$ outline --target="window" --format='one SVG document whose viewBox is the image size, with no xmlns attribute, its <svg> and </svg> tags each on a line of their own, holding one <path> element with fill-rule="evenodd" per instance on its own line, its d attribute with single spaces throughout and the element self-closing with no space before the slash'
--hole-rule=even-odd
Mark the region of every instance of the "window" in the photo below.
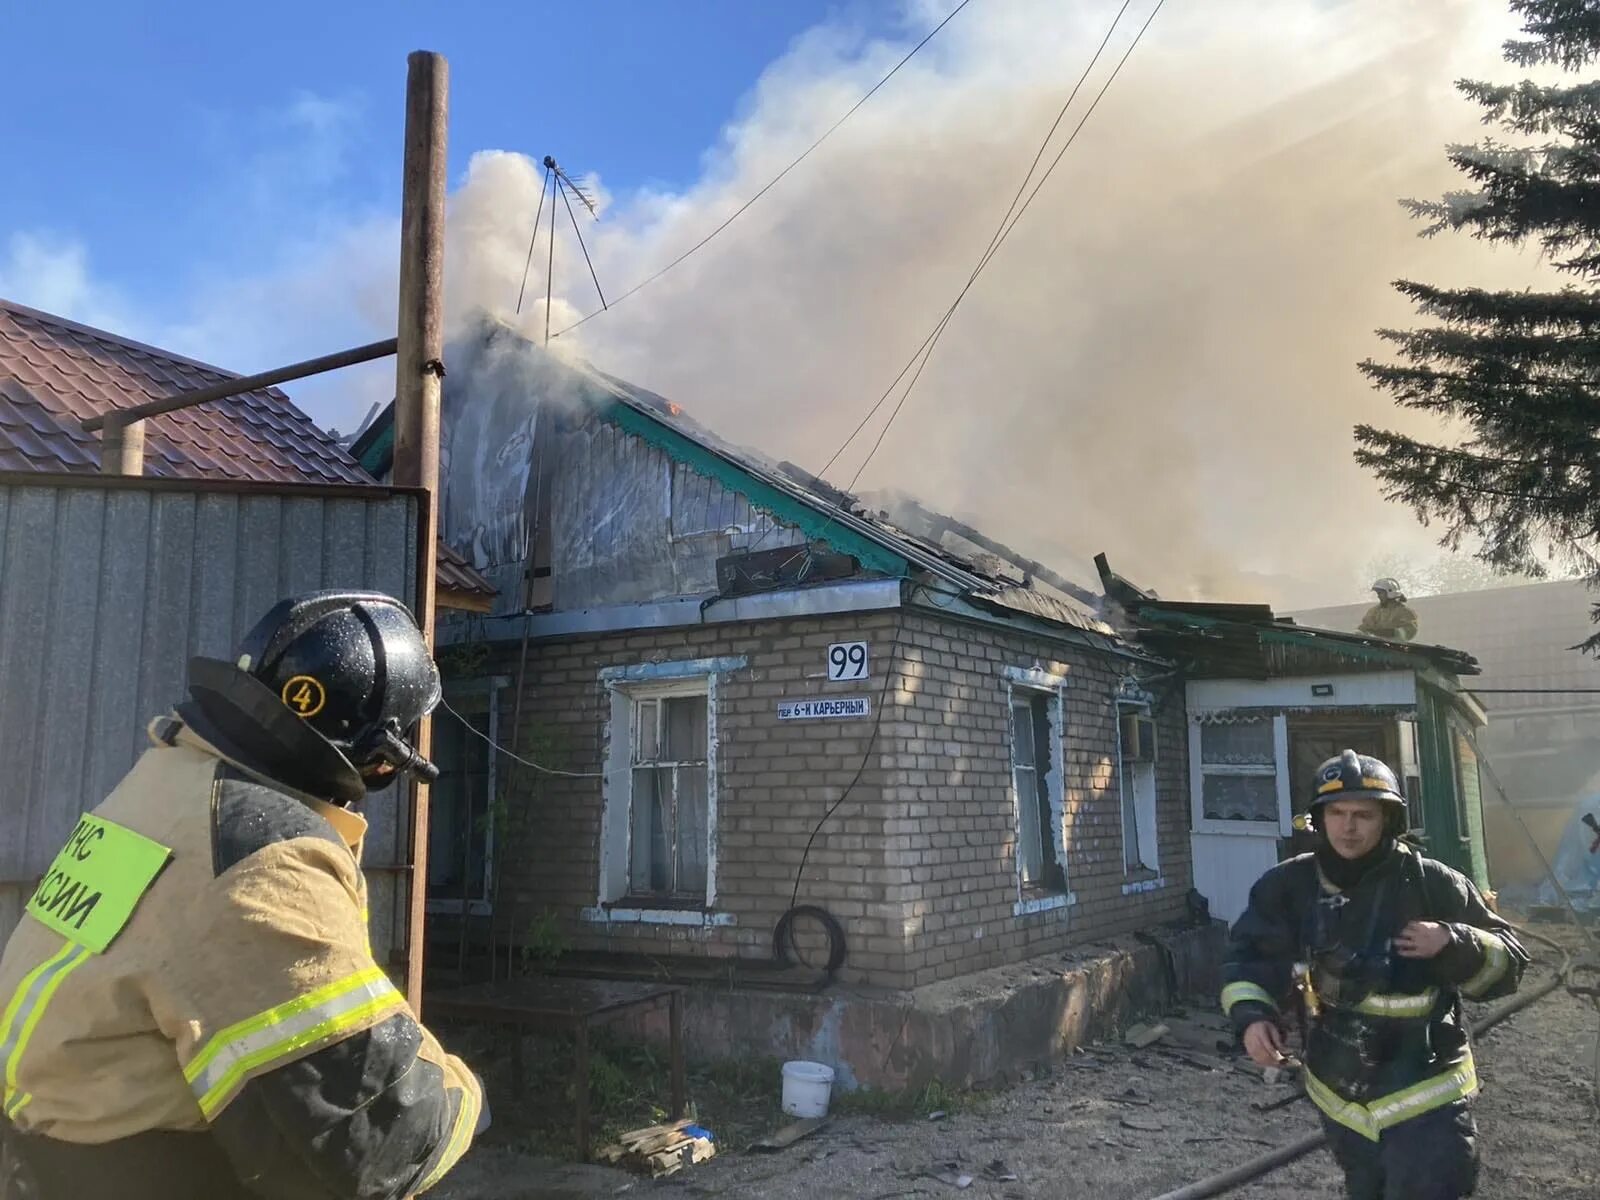
<svg viewBox="0 0 1600 1200">
<path fill-rule="evenodd" d="M 1417 722 L 1411 719 L 1403 719 L 1398 722 L 1400 754 L 1400 771 L 1404 796 L 1407 802 L 1409 826 L 1417 832 L 1425 832 L 1425 810 L 1422 798 L 1422 785 Z"/>
<path fill-rule="evenodd" d="M 1200 723 L 1201 808 L 1204 819 L 1228 821 L 1277 822 L 1279 817 L 1275 722 L 1270 716 L 1227 723 Z"/>
<path fill-rule="evenodd" d="M 1125 874 L 1153 873 L 1158 871 L 1156 824 L 1156 752 L 1155 727 L 1147 706 L 1119 704 L 1119 778 L 1121 797 Z"/>
<path fill-rule="evenodd" d="M 471 731 L 446 713 L 434 722 L 432 756 L 441 774 L 430 790 L 430 805 L 427 880 L 428 907 L 434 911 L 459 912 L 464 903 L 470 913 L 487 912 L 491 893 L 496 775 L 494 757 L 485 738 L 498 739 L 497 704 L 498 689 L 506 681 L 490 680 L 487 690 L 452 695 L 449 702 L 470 723 Z"/>
<path fill-rule="evenodd" d="M 708 926 L 733 924 L 732 914 L 713 912 L 717 891 L 717 700 L 719 680 L 748 666 L 746 658 L 734 656 L 603 668 L 599 676 L 609 698 L 600 840 L 598 903 L 583 913 L 586 921 Z"/>
<path fill-rule="evenodd" d="M 1061 812 L 1053 799 L 1060 794 L 1059 761 L 1054 752 L 1057 742 L 1057 696 L 1031 689 L 1013 688 L 1010 693 L 1013 785 L 1018 821 L 1017 859 L 1021 887 L 1038 892 L 1064 893 L 1065 875 L 1061 860 L 1064 841 Z"/>
<path fill-rule="evenodd" d="M 1476 750 L 1468 739 L 1458 731 L 1453 731 L 1456 748 L 1456 777 L 1457 823 L 1458 835 L 1462 841 L 1470 841 L 1475 827 L 1481 827 L 1481 788 L 1480 769 Z"/>
<path fill-rule="evenodd" d="M 671 695 L 638 694 L 632 698 L 631 741 L 632 756 L 627 893 L 630 900 L 653 901 L 681 900 L 697 905 L 704 903 L 707 883 L 709 742 L 708 731 L 708 695 L 703 690 L 695 694 Z"/>
</svg>

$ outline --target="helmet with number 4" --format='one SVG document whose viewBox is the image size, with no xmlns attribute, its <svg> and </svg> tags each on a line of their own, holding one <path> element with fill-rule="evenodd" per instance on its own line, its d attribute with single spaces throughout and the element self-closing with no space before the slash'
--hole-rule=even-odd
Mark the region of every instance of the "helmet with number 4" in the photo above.
<svg viewBox="0 0 1600 1200">
<path fill-rule="evenodd" d="M 274 606 L 243 639 L 233 664 L 198 658 L 190 662 L 190 687 L 198 699 L 225 697 L 224 708 L 235 712 L 245 709 L 262 724 L 281 724 L 283 711 L 298 719 L 294 724 L 313 733 L 359 773 L 368 790 L 387 785 L 395 771 L 411 771 L 431 780 L 438 770 L 419 754 L 408 738 L 414 726 L 435 707 L 441 696 L 440 677 L 413 616 L 398 600 L 377 592 L 323 591 L 283 600 Z"/>
</svg>

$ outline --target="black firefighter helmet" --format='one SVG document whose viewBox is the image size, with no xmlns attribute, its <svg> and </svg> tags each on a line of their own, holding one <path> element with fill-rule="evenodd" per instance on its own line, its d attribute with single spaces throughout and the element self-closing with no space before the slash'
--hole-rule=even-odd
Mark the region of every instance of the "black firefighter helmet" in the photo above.
<svg viewBox="0 0 1600 1200">
<path fill-rule="evenodd" d="M 232 743 L 255 751 L 248 755 L 284 781 L 346 804 L 391 782 L 396 772 L 410 771 L 431 782 L 439 771 L 407 740 L 417 723 L 434 708 L 442 695 L 439 674 L 412 614 L 395 598 L 375 592 L 321 591 L 279 601 L 245 636 L 232 663 L 196 657 L 189 664 L 190 690 L 212 729 Z"/>
<path fill-rule="evenodd" d="M 1407 806 L 1396 775 L 1390 767 L 1379 759 L 1346 749 L 1338 756 L 1327 760 L 1318 767 L 1312 785 L 1312 797 L 1308 810 L 1309 826 L 1318 829 L 1321 809 L 1327 804 L 1336 800 L 1362 798 L 1374 799 L 1383 803 L 1386 819 L 1386 831 L 1392 836 L 1400 836 L 1408 827 Z"/>
</svg>

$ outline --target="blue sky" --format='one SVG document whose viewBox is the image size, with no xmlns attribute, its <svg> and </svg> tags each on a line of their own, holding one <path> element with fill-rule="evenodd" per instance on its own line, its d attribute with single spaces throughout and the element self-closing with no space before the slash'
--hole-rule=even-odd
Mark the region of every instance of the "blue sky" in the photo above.
<svg viewBox="0 0 1600 1200">
<path fill-rule="evenodd" d="M 823 0 L 480 4 L 296 2 L 269 5 L 102 3 L 7 6 L 8 96 L 30 98 L 26 109 L 14 107 L 0 139 L 9 185 L 0 190 L 0 281 L 11 299 L 125 312 L 147 331 L 192 321 L 197 297 L 224 290 L 228 278 L 269 275 L 275 262 L 360 216 L 397 211 L 406 54 L 421 47 L 441 51 L 451 60 L 451 176 L 459 181 L 471 153 L 488 148 L 554 155 L 576 173 L 597 171 L 614 195 L 646 186 L 677 188 L 699 176 L 702 156 L 764 69 L 806 28 L 828 17 L 875 32 L 897 32 L 900 7 L 883 0 L 829 3 Z M 53 296 L 39 273 L 16 261 L 19 238 L 54 255 L 76 254 L 93 285 Z"/>
</svg>

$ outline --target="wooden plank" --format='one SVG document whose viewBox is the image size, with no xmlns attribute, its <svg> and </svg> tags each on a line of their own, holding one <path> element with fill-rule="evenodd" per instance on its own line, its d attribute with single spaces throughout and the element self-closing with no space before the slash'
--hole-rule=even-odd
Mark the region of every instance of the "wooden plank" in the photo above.
<svg viewBox="0 0 1600 1200">
<path fill-rule="evenodd" d="M 799 1120 L 782 1127 L 752 1144 L 752 1150 L 775 1151 L 785 1149 L 796 1142 L 811 1135 L 829 1122 L 829 1117 L 824 1116 Z"/>
<path fill-rule="evenodd" d="M 1170 1031 L 1166 1024 L 1158 1024 L 1151 1026 L 1142 1024 L 1131 1027 L 1127 1032 L 1124 1039 L 1127 1044 L 1137 1049 L 1143 1049 L 1164 1038 Z"/>
</svg>

